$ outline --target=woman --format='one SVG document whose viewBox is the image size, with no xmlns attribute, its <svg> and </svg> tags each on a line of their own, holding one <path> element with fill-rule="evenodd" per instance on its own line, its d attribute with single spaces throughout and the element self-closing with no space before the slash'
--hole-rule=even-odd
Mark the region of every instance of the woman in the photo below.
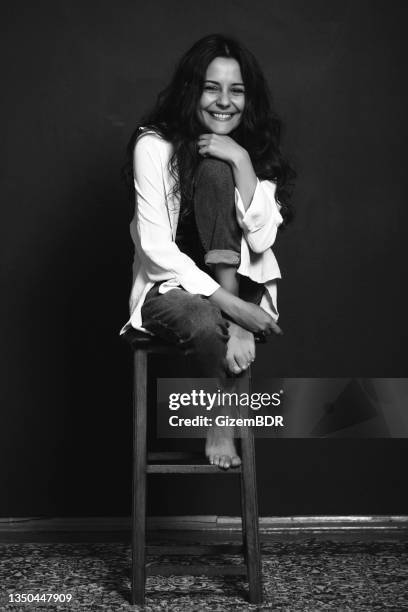
<svg viewBox="0 0 408 612">
<path fill-rule="evenodd" d="M 136 212 L 131 224 L 131 235 L 135 245 L 132 292 L 130 298 L 131 317 L 120 333 L 132 326 L 177 343 L 187 356 L 194 376 L 219 379 L 226 388 L 255 360 L 255 334 L 282 334 L 277 322 L 276 279 L 280 277 L 279 267 L 271 249 L 279 227 L 290 219 L 289 206 L 278 203 L 278 198 L 288 198 L 288 182 L 295 174 L 279 152 L 280 122 L 271 109 L 268 87 L 255 57 L 236 40 L 217 34 L 202 38 L 180 59 L 170 84 L 159 94 L 155 107 L 138 125 L 127 148 L 136 198 Z M 235 449 L 233 428 L 212 426 L 207 435 L 206 454 L 210 462 L 226 469 L 241 465 Z"/>
</svg>

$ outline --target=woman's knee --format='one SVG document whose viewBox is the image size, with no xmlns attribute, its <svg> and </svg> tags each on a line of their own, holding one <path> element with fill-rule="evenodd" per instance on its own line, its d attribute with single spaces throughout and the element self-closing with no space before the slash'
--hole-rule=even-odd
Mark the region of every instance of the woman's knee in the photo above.
<svg viewBox="0 0 408 612">
<path fill-rule="evenodd" d="M 195 376 L 214 378 L 225 376 L 225 360 L 229 335 L 227 322 L 223 318 L 219 310 L 204 298 L 197 296 L 187 313 L 188 323 L 184 331 L 184 339 L 181 344 L 187 358 L 190 367 Z"/>
<path fill-rule="evenodd" d="M 196 299 L 192 299 L 185 314 L 189 329 L 188 340 L 193 343 L 195 347 L 201 351 L 210 352 L 226 343 L 228 339 L 228 329 L 226 321 L 223 318 L 219 309 L 206 299 L 196 295 Z"/>
<path fill-rule="evenodd" d="M 230 189 L 234 187 L 234 181 L 231 167 L 230 167 L 229 163 L 224 160 L 213 158 L 205 158 L 200 163 L 196 172 L 196 181 L 198 185 L 201 184 L 206 185 L 213 184 L 218 185 L 226 189 Z"/>
<path fill-rule="evenodd" d="M 199 295 L 190 294 L 181 289 L 173 289 L 163 294 L 158 294 L 146 301 L 142 308 L 143 324 L 145 328 L 160 336 L 184 346 L 193 350 L 194 354 L 201 355 L 208 353 L 213 358 L 224 351 L 224 345 L 228 339 L 228 328 L 220 310 L 207 299 Z"/>
</svg>

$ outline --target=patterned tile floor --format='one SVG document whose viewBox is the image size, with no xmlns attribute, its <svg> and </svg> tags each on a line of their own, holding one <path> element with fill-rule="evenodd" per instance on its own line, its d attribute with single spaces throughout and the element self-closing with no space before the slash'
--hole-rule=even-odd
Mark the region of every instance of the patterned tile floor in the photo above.
<svg viewBox="0 0 408 612">
<path fill-rule="evenodd" d="M 345 542 L 308 540 L 299 542 L 275 542 L 262 544 L 265 602 L 260 606 L 251 606 L 246 601 L 246 583 L 241 577 L 148 577 L 145 611 L 167 611 L 176 612 L 273 610 L 277 612 L 318 612 L 328 610 L 343 612 L 408 611 L 408 541 L 363 541 Z M 112 542 L 108 543 L 44 543 L 0 544 L 0 610 L 63 611 L 71 610 L 124 612 L 137 609 L 128 603 L 130 584 L 130 547 L 125 543 Z M 9 602 L 12 593 L 29 593 L 34 594 L 53 593 L 72 594 L 71 603 L 32 603 L 24 605 Z M 226 564 L 240 562 L 240 557 L 224 556 Z M 215 563 L 215 557 L 202 558 L 202 563 Z M 185 556 L 178 561 L 188 564 L 192 558 Z"/>
</svg>

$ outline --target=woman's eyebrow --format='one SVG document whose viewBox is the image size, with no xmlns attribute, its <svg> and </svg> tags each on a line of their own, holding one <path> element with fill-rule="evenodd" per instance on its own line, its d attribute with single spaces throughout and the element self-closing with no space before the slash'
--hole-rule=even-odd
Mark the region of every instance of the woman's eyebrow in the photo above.
<svg viewBox="0 0 408 612">
<path fill-rule="evenodd" d="M 208 82 L 216 84 L 220 84 L 219 82 L 214 80 L 206 79 L 205 82 Z M 235 83 L 230 84 L 234 86 L 238 85 L 244 87 L 244 84 L 242 82 L 239 82 Z"/>
</svg>

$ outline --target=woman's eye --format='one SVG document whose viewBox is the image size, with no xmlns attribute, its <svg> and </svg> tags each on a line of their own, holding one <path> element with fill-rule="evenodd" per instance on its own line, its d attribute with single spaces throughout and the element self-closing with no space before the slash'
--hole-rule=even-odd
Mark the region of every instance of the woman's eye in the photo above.
<svg viewBox="0 0 408 612">
<path fill-rule="evenodd" d="M 218 91 L 219 88 L 215 85 L 205 85 L 204 87 L 204 91 L 208 91 L 213 92 Z M 246 92 L 243 90 L 234 88 L 234 89 L 230 90 L 233 95 L 242 95 Z"/>
</svg>

